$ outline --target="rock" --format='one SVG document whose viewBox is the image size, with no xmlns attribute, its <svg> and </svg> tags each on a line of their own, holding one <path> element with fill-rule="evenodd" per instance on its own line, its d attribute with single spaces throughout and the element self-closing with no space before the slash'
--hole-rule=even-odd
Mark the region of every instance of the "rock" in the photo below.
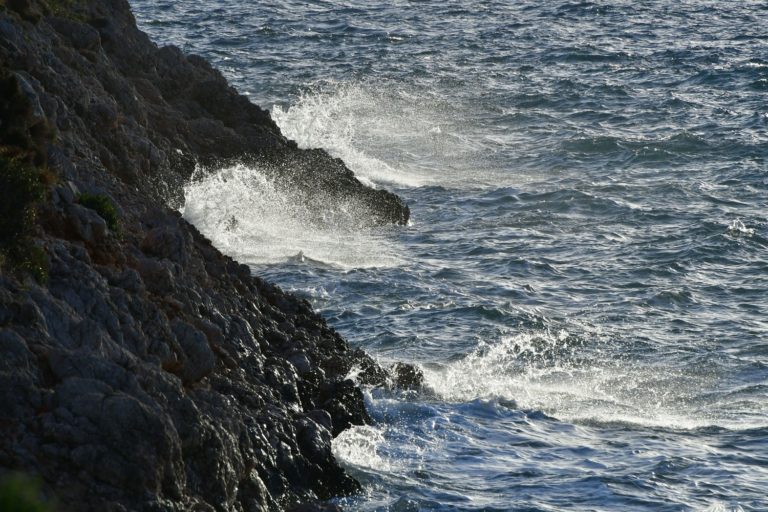
<svg viewBox="0 0 768 512">
<path fill-rule="evenodd" d="M 301 375 L 306 375 L 312 371 L 312 365 L 310 360 L 308 356 L 304 352 L 300 352 L 293 355 L 288 358 L 288 361 L 295 367 L 297 372 Z"/>
<path fill-rule="evenodd" d="M 107 99 L 92 99 L 89 109 L 88 117 L 93 121 L 95 127 L 101 130 L 109 131 L 117 128 L 118 120 L 118 113 L 117 106 L 114 101 L 109 98 Z"/>
<path fill-rule="evenodd" d="M 135 269 L 145 284 L 148 290 L 160 296 L 164 296 L 170 294 L 175 290 L 176 282 L 170 264 L 149 258 L 141 258 L 135 261 Z"/>
<path fill-rule="evenodd" d="M 150 230 L 145 236 L 141 243 L 140 247 L 142 251 L 149 255 L 166 258 L 181 264 L 185 264 L 188 258 L 187 255 L 185 241 L 180 230 L 167 226 L 162 226 Z"/>
<path fill-rule="evenodd" d="M 332 429 L 332 420 L 330 414 L 326 411 L 322 409 L 318 409 L 316 410 L 310 411 L 305 415 L 309 418 L 314 422 L 323 427 L 329 431 Z"/>
<path fill-rule="evenodd" d="M 27 101 L 30 107 L 30 113 L 28 117 L 27 126 L 32 128 L 38 125 L 47 123 L 47 117 L 41 105 L 39 97 L 37 93 L 30 83 L 19 73 L 15 73 L 14 75 L 19 87 L 19 89 Z"/>
<path fill-rule="evenodd" d="M 105 220 L 95 211 L 77 204 L 72 204 L 67 207 L 67 214 L 71 228 L 76 236 L 87 243 L 94 244 L 100 242 L 107 236 L 108 228 Z"/>
<path fill-rule="evenodd" d="M 48 23 L 72 45 L 72 47 L 80 51 L 97 52 L 101 49 L 101 39 L 98 31 L 88 24 L 80 23 L 70 19 L 56 17 L 48 19 Z"/>
<path fill-rule="evenodd" d="M 389 368 L 393 378 L 393 384 L 395 388 L 407 390 L 418 390 L 422 389 L 424 382 L 424 375 L 421 369 L 411 364 L 400 363 L 396 363 Z"/>
<path fill-rule="evenodd" d="M 197 382 L 212 372 L 215 366 L 216 360 L 215 356 L 208 343 L 208 341 L 204 334 L 189 324 L 179 320 L 174 320 L 171 325 L 179 345 L 183 351 L 184 358 L 182 364 L 179 375 L 186 384 Z"/>
<path fill-rule="evenodd" d="M 31 0 L 7 0 L 6 3 L 9 9 L 16 11 L 23 19 L 34 22 L 39 21 L 42 16 L 41 10 L 35 1 Z"/>
<path fill-rule="evenodd" d="M 333 504 L 309 503 L 305 503 L 303 504 L 297 505 L 288 509 L 287 512 L 343 512 L 343 509 L 337 505 Z"/>
<path fill-rule="evenodd" d="M 332 420 L 332 433 L 334 437 L 354 425 L 370 424 L 372 420 L 365 409 L 362 391 L 350 380 L 338 381 L 324 384 L 320 397 L 322 408 L 328 412 Z"/>
<path fill-rule="evenodd" d="M 345 428 L 370 422 L 359 386 L 345 378 L 353 368 L 361 368 L 361 384 L 382 386 L 391 376 L 362 351 L 354 350 L 305 302 L 250 274 L 251 269 L 223 255 L 173 208 L 182 205 L 182 188 L 198 165 L 254 161 L 273 170 L 276 183 L 290 188 L 325 216 L 339 202 L 355 201 L 374 223 L 407 223 L 408 208 L 396 195 L 364 186 L 344 164 L 321 150 L 303 151 L 282 135 L 268 112 L 237 93 L 208 62 L 172 47 L 158 48 L 137 28 L 127 0 L 82 0 L 67 3 L 66 17 L 53 2 L 9 0 L 0 9 L 0 134 L 4 155 L 19 156 L 37 167 L 51 194 L 43 200 L 30 241 L 44 253 L 35 256 L 51 263 L 47 283 L 23 282 L 5 266 L 0 273 L 0 468 L 37 475 L 64 510 L 165 511 L 198 510 L 339 510 L 318 500 L 360 492 L 360 486 L 334 459 L 330 441 Z M 111 233 L 100 213 L 77 202 L 81 191 L 94 191 L 113 200 L 121 222 L 119 233 Z"/>
</svg>

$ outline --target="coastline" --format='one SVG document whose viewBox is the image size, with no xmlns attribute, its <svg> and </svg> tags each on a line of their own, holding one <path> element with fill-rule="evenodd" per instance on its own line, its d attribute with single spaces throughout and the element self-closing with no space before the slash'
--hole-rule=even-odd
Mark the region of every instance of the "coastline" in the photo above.
<svg viewBox="0 0 768 512">
<path fill-rule="evenodd" d="M 359 384 L 390 385 L 394 377 L 360 350 L 353 349 L 305 302 L 252 275 L 249 268 L 223 255 L 173 208 L 181 204 L 182 187 L 199 165 L 211 167 L 234 161 L 267 161 L 275 169 L 273 178 L 327 201 L 353 196 L 378 222 L 405 224 L 409 208 L 394 194 L 362 185 L 345 165 L 322 150 L 300 150 L 282 135 L 268 113 L 238 94 L 205 60 L 171 46 L 159 48 L 137 27 L 127 0 L 9 1 L 0 2 L 0 82 L 3 88 L 0 131 L 5 191 L 21 168 L 42 192 L 5 214 L 19 221 L 2 242 L 5 257 L 0 275 L 0 439 L 0 472 L 20 471 L 39 476 L 62 510 L 333 510 L 321 501 L 358 492 L 361 487 L 338 464 L 331 453 L 331 439 L 349 426 L 370 423 L 359 386 L 344 377 L 359 366 Z"/>
</svg>

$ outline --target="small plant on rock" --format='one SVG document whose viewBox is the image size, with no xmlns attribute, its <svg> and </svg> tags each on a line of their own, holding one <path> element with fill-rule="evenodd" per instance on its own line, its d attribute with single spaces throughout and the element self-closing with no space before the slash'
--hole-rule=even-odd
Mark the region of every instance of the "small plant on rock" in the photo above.
<svg viewBox="0 0 768 512">
<path fill-rule="evenodd" d="M 118 235 L 120 231 L 120 218 L 117 210 L 113 202 L 108 196 L 101 194 L 97 194 L 83 193 L 78 196 L 78 203 L 85 207 L 96 211 L 106 222 L 109 230 Z"/>
<path fill-rule="evenodd" d="M 49 512 L 53 510 L 53 507 L 47 503 L 40 490 L 40 486 L 36 481 L 24 476 L 17 474 L 12 474 L 3 478 L 0 482 L 0 510 L 7 512 Z"/>
<path fill-rule="evenodd" d="M 48 273 L 48 261 L 44 251 L 33 243 L 30 237 L 35 221 L 37 206 L 44 196 L 45 190 L 41 174 L 36 168 L 29 165 L 19 158 L 8 158 L 0 154 L 0 266 L 9 266 L 13 269 L 30 272 L 40 283 L 47 281 Z"/>
<path fill-rule="evenodd" d="M 18 242 L 20 238 L 28 234 L 35 220 L 36 205 L 43 197 L 44 189 L 39 172 L 33 167 L 23 163 L 20 159 L 10 159 L 0 155 L 0 248 L 6 248 Z"/>
</svg>

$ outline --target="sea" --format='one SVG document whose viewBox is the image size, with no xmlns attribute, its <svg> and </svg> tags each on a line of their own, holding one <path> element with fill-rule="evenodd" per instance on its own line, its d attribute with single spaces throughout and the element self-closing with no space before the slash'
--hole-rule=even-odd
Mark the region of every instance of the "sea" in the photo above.
<svg viewBox="0 0 768 512">
<path fill-rule="evenodd" d="M 257 164 L 210 170 L 187 186 L 184 215 L 226 253 L 251 266 L 254 272 L 307 299 L 344 337 L 386 365 L 400 360 L 420 366 L 426 383 L 421 391 L 365 390 L 373 425 L 346 430 L 334 442 L 335 457 L 364 485 L 362 494 L 334 501 L 349 511 L 767 511 L 768 499 L 768 3 L 750 0 L 539 1 L 529 0 L 131 0 L 139 25 L 159 44 L 173 44 L 209 59 L 241 93 L 270 111 L 283 133 L 304 148 L 322 148 L 345 161 L 362 182 L 396 192 L 411 206 L 409 225 L 377 227 L 354 204 L 332 204 L 317 212 L 277 184 Z"/>
</svg>

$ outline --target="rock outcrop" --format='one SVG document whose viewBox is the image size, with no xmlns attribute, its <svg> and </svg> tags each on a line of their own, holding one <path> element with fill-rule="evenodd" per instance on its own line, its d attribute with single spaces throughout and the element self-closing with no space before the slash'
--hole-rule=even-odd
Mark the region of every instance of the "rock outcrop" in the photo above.
<svg viewBox="0 0 768 512">
<path fill-rule="evenodd" d="M 344 377 L 357 367 L 361 383 L 382 384 L 393 378 L 360 350 L 354 350 L 304 302 L 251 275 L 250 269 L 225 256 L 171 207 L 181 200 L 181 187 L 197 165 L 237 159 L 269 162 L 276 178 L 332 201 L 337 197 L 355 197 L 378 222 L 407 223 L 408 209 L 395 195 L 363 186 L 342 163 L 321 150 L 303 151 L 282 135 L 268 113 L 237 94 L 207 62 L 171 47 L 158 48 L 137 28 L 126 0 L 0 0 L 0 159 L 6 174 L 29 168 L 46 192 L 34 221 L 10 209 L 10 201 L 0 205 L 3 215 L 20 220 L 0 246 L 0 473 L 13 470 L 38 475 L 63 510 L 152 511 L 198 510 L 241 511 L 325 509 L 322 500 L 359 491 L 359 484 L 345 473 L 331 454 L 331 438 L 352 425 L 369 422 L 359 387 Z M 413 380 L 406 370 L 398 370 L 398 376 Z M 6 186 L 3 197 L 15 194 Z"/>
</svg>

